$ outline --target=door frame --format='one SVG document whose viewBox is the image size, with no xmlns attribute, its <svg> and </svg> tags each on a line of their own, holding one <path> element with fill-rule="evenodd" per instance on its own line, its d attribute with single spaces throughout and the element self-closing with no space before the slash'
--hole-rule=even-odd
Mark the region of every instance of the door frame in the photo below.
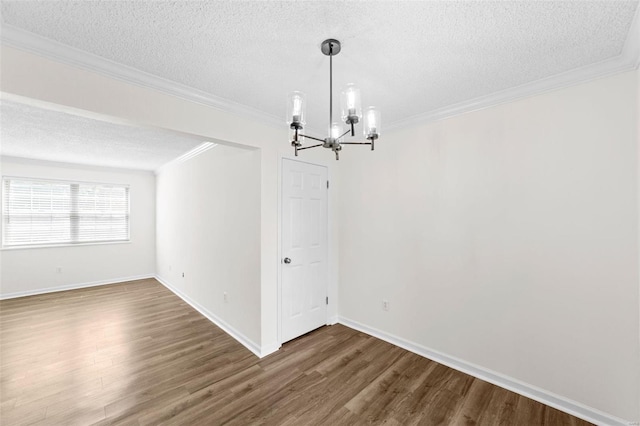
<svg viewBox="0 0 640 426">
<path fill-rule="evenodd" d="M 327 179 L 331 182 L 331 168 L 328 161 L 308 160 L 302 160 L 297 157 L 279 152 L 278 159 L 278 170 L 277 213 L 278 224 L 277 249 L 278 257 L 276 260 L 278 265 L 277 270 L 277 335 L 278 348 L 283 344 L 282 337 L 282 269 L 283 265 L 282 261 L 283 257 L 282 248 L 282 194 L 283 172 L 283 160 L 289 160 L 327 168 Z M 330 293 L 332 279 L 333 265 L 332 258 L 333 252 L 332 247 L 334 242 L 332 237 L 331 196 L 331 185 L 327 193 L 327 293 Z M 336 324 L 337 320 L 331 322 L 330 307 L 334 307 L 337 298 L 337 294 L 336 297 L 330 297 L 326 312 L 327 317 L 325 323 L 328 325 Z"/>
</svg>

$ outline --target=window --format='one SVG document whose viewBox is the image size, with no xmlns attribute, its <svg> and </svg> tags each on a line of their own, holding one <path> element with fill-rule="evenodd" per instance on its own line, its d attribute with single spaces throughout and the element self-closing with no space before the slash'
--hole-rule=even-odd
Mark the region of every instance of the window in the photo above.
<svg viewBox="0 0 640 426">
<path fill-rule="evenodd" d="M 129 241 L 129 187 L 125 185 L 39 180 L 24 178 L 4 177 L 3 182 L 3 207 L 2 211 L 3 229 L 3 247 L 50 245 L 124 241 Z"/>
</svg>

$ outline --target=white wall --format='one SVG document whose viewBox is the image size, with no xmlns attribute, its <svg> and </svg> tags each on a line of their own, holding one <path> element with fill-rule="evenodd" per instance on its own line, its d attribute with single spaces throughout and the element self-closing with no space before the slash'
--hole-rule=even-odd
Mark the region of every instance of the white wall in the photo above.
<svg viewBox="0 0 640 426">
<path fill-rule="evenodd" d="M 364 155 L 346 156 L 340 165 L 340 315 L 410 342 L 521 381 L 626 420 L 640 421 L 640 369 L 638 249 L 638 194 L 637 73 L 630 72 L 437 122 L 386 133 L 378 144 L 375 159 Z M 390 311 L 382 311 L 381 300 L 389 299 Z"/>
<path fill-rule="evenodd" d="M 638 182 L 637 117 L 637 77 L 625 74 L 438 122 L 384 134 L 374 153 L 344 149 L 338 169 L 327 152 L 304 152 L 301 157 L 326 160 L 334 183 L 330 192 L 330 246 L 331 254 L 330 313 L 335 315 L 339 260 L 340 264 L 340 315 L 605 411 L 630 420 L 640 419 L 638 403 L 640 314 L 638 306 Z M 134 123 L 176 130 L 260 149 L 260 343 L 263 353 L 277 348 L 278 212 L 278 166 L 281 154 L 290 154 L 286 129 L 270 126 L 2 45 L 2 92 L 123 119 Z M 390 312 L 381 311 L 382 297 L 391 301 Z"/>
<path fill-rule="evenodd" d="M 166 166 L 157 177 L 157 271 L 160 278 L 172 288 L 196 303 L 212 317 L 224 323 L 259 352 L 261 335 L 260 270 L 260 153 L 256 150 L 247 150 L 219 145 L 187 161 Z M 227 292 L 227 303 L 222 295 Z"/>
<path fill-rule="evenodd" d="M 260 343 L 263 355 L 279 348 L 278 336 L 278 278 L 280 261 L 278 250 L 278 214 L 279 168 L 281 156 L 291 154 L 286 126 L 275 127 L 258 122 L 254 119 L 231 114 L 212 107 L 196 103 L 58 62 L 30 53 L 2 45 L 0 83 L 2 93 L 50 103 L 63 108 L 73 108 L 75 113 L 94 113 L 141 125 L 151 126 L 203 136 L 205 140 L 218 140 L 260 149 L 261 192 L 260 219 L 261 262 L 260 266 L 261 330 Z M 334 318 L 337 314 L 337 255 L 337 190 L 331 189 L 329 198 L 330 236 L 329 240 L 330 252 L 329 315 Z M 319 152 L 306 151 L 300 158 L 313 160 L 328 166 L 330 176 L 335 177 L 335 163 L 330 152 L 323 150 Z"/>
<path fill-rule="evenodd" d="M 121 243 L 75 246 L 8 249 L 2 250 L 2 265 L 0 275 L 0 297 L 8 297 L 107 282 L 116 282 L 143 277 L 153 276 L 155 272 L 155 177 L 153 173 L 118 169 L 93 167 L 89 168 L 75 165 L 1 157 L 0 162 L 1 171 L 4 176 L 12 176 L 125 184 L 130 185 L 130 243 Z M 57 272 L 58 267 L 62 267 L 62 273 Z"/>
</svg>

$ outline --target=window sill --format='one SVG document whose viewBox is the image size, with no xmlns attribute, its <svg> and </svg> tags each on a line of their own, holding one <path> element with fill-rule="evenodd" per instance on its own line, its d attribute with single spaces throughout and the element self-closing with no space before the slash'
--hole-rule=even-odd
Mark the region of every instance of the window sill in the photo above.
<svg viewBox="0 0 640 426">
<path fill-rule="evenodd" d="M 27 249 L 44 249 L 49 248 L 72 247 L 79 247 L 101 245 L 126 244 L 131 244 L 132 242 L 130 239 L 125 241 L 114 241 L 96 242 L 74 243 L 49 244 L 35 245 L 9 246 L 4 246 L 0 248 L 0 251 L 22 250 Z"/>
</svg>

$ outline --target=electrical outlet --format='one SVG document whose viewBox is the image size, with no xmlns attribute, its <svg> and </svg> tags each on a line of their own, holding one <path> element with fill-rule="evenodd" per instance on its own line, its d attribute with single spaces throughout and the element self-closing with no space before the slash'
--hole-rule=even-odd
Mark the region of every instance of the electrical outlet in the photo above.
<svg viewBox="0 0 640 426">
<path fill-rule="evenodd" d="M 58 273 L 62 273 L 63 269 L 61 266 L 57 266 L 59 267 L 56 267 L 56 272 Z"/>
<path fill-rule="evenodd" d="M 182 273 L 182 277 L 184 278 L 185 277 L 185 273 L 183 271 Z"/>
<path fill-rule="evenodd" d="M 385 311 L 389 311 L 389 304 L 388 300 L 383 300 L 382 303 L 382 309 Z"/>
<path fill-rule="evenodd" d="M 225 303 L 228 303 L 228 293 L 226 292 L 223 293 L 223 298 Z"/>
</svg>

